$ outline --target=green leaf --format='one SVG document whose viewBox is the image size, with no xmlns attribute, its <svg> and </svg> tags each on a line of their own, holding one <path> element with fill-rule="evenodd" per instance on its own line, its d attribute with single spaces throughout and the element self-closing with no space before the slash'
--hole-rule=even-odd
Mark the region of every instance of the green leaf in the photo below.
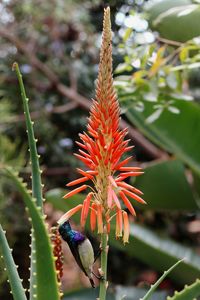
<svg viewBox="0 0 200 300">
<path fill-rule="evenodd" d="M 180 52 L 179 56 L 182 63 L 184 63 L 186 59 L 187 59 L 189 55 L 189 51 L 188 47 L 183 47 Z"/>
<path fill-rule="evenodd" d="M 194 173 L 193 174 L 193 185 L 196 199 L 198 207 L 200 208 L 200 176 Z"/>
<path fill-rule="evenodd" d="M 52 248 L 50 240 L 46 226 L 44 222 L 44 218 L 41 214 L 41 209 L 36 206 L 36 201 L 32 198 L 21 179 L 12 171 L 12 169 L 7 167 L 5 170 L 6 172 L 11 178 L 22 195 L 25 204 L 29 211 L 34 231 L 35 242 L 35 246 L 36 254 L 35 252 L 36 261 L 34 262 L 36 266 L 36 275 L 37 283 L 36 281 L 37 300 L 51 299 L 56 300 L 60 300 L 59 290 L 57 282 L 57 277 L 56 273 Z"/>
<path fill-rule="evenodd" d="M 155 1 L 157 2 L 150 1 L 150 2 L 146 7 L 147 13 L 148 11 L 148 17 L 150 24 L 151 26 L 152 24 L 152 22 L 162 13 L 174 7 L 182 6 L 185 5 L 190 4 L 193 2 L 189 0 L 162 0 L 160 1 Z"/>
<path fill-rule="evenodd" d="M 43 203 L 42 192 L 41 177 L 41 173 L 39 163 L 39 157 L 37 153 L 36 142 L 35 135 L 34 137 L 33 123 L 31 120 L 28 103 L 29 99 L 27 98 L 26 93 L 24 86 L 22 76 L 19 67 L 17 63 L 13 63 L 13 68 L 16 72 L 20 87 L 24 110 L 26 125 L 28 137 L 28 140 L 30 151 L 31 166 L 32 172 L 32 183 L 33 197 L 36 198 L 37 204 L 37 205 L 42 207 Z"/>
<path fill-rule="evenodd" d="M 154 120 L 157 120 L 161 115 L 163 111 L 163 108 L 160 108 L 156 110 L 146 119 L 146 121 L 149 125 L 150 124 L 154 122 L 156 121 Z"/>
<path fill-rule="evenodd" d="M 196 173 L 200 174 L 200 142 L 200 106 L 193 102 L 188 102 L 181 100 L 174 100 L 174 105 L 180 110 L 180 114 L 173 114 L 165 109 L 161 116 L 155 122 L 151 124 L 147 124 L 145 121 L 148 116 L 152 114 L 153 110 L 153 104 L 148 102 L 145 103 L 145 108 L 144 112 L 138 113 L 134 108 L 129 106 L 126 112 L 126 115 L 130 121 L 132 123 L 136 126 L 153 142 L 167 151 L 174 154 L 181 160 L 193 169 Z"/>
<path fill-rule="evenodd" d="M 179 265 L 182 261 L 183 260 L 180 260 L 177 262 L 171 267 L 166 271 L 163 274 L 156 282 L 157 283 L 153 284 L 149 290 L 142 299 L 139 300 L 146 300 L 150 299 L 150 298 L 153 294 L 156 289 L 169 273 L 173 271 L 173 269 Z"/>
<path fill-rule="evenodd" d="M 199 21 L 200 15 L 200 8 L 199 4 L 193 4 L 183 3 L 180 7 L 175 4 L 169 5 L 168 9 L 163 10 L 163 8 L 160 8 L 160 13 L 156 17 L 154 12 L 154 19 L 150 16 L 151 21 L 150 24 L 151 28 L 158 31 L 162 37 L 172 40 L 183 42 L 190 40 L 195 37 L 200 35 Z M 161 1 L 156 5 L 159 6 L 155 9 L 158 11 L 159 7 L 163 6 L 163 2 L 166 3 L 166 1 Z M 149 10 L 149 15 L 151 15 L 151 10 Z"/>
<path fill-rule="evenodd" d="M 6 267 L 8 274 L 9 281 L 11 288 L 12 293 L 15 300 L 27 300 L 24 288 L 23 288 L 21 280 L 17 271 L 17 268 L 14 261 L 11 253 L 11 249 L 10 249 L 4 232 L 1 225 L 0 226 L 0 247 L 6 266 Z"/>
<path fill-rule="evenodd" d="M 191 188 L 186 178 L 185 173 L 185 169 L 181 161 L 177 160 L 172 160 L 168 161 L 151 163 L 148 167 L 144 169 L 144 174 L 136 178 L 136 182 L 132 184 L 144 192 L 144 199 L 148 205 L 140 205 L 141 209 L 168 210 L 197 210 L 198 206 L 193 195 Z"/>
<path fill-rule="evenodd" d="M 198 25 L 200 16 L 200 6 L 197 4 L 186 5 L 172 8 L 161 14 L 153 21 L 153 25 L 154 29 L 158 30 L 162 37 L 172 40 L 183 42 L 185 42 L 191 39 L 200 35 L 200 30 Z"/>
<path fill-rule="evenodd" d="M 127 28 L 125 31 L 124 35 L 123 36 L 123 41 L 124 43 L 128 40 L 130 36 L 133 31 L 133 29 L 131 28 Z"/>
<path fill-rule="evenodd" d="M 39 163 L 39 157 L 37 153 L 36 140 L 34 134 L 33 126 L 33 122 L 31 120 L 28 103 L 29 99 L 27 98 L 26 93 L 24 86 L 22 76 L 19 67 L 17 63 L 13 63 L 13 68 L 16 72 L 19 83 L 23 105 L 27 130 L 30 153 L 32 181 L 32 194 L 35 199 L 36 197 L 36 202 L 38 207 L 43 207 L 42 187 L 41 180 L 41 173 Z M 36 260 L 35 253 L 34 233 L 32 234 L 31 249 L 31 263 L 30 286 L 30 300 L 34 300 L 35 288 L 36 284 L 35 271 L 35 264 L 32 262 Z"/>
<path fill-rule="evenodd" d="M 197 279 L 196 282 L 195 282 L 189 286 L 185 286 L 185 288 L 179 292 L 176 291 L 173 297 L 167 297 L 167 300 L 186 300 L 193 299 L 193 300 L 200 296 L 200 279 Z"/>
<path fill-rule="evenodd" d="M 163 272 L 168 268 L 179 260 L 185 258 L 181 265 L 180 265 L 168 276 L 176 282 L 180 284 L 184 284 L 193 282 L 196 278 L 200 277 L 200 257 L 190 248 L 177 243 L 170 239 L 161 236 L 155 233 L 148 229 L 137 224 L 133 224 L 130 228 L 130 242 L 125 247 L 117 240 L 115 238 L 114 229 L 109 239 L 110 240 L 110 244 L 124 251 L 129 255 L 136 258 L 157 270 Z"/>
</svg>

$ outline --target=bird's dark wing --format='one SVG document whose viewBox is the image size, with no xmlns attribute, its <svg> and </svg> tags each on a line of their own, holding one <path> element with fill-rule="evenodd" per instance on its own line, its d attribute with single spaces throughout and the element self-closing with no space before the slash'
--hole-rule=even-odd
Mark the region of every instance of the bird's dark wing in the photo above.
<svg viewBox="0 0 200 300">
<path fill-rule="evenodd" d="M 73 241 L 68 241 L 68 244 L 73 255 L 77 263 L 86 276 L 88 276 L 88 275 L 85 270 L 82 264 L 78 250 L 77 244 L 76 246 Z"/>
</svg>

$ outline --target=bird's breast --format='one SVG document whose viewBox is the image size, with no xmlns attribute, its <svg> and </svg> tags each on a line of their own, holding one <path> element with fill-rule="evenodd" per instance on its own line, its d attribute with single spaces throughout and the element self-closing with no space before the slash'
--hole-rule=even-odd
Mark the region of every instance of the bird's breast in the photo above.
<svg viewBox="0 0 200 300">
<path fill-rule="evenodd" d="M 86 238 L 83 242 L 78 245 L 78 250 L 81 262 L 87 274 L 90 274 L 92 270 L 92 268 L 94 261 L 94 255 L 93 248 L 89 240 L 87 239 Z"/>
</svg>

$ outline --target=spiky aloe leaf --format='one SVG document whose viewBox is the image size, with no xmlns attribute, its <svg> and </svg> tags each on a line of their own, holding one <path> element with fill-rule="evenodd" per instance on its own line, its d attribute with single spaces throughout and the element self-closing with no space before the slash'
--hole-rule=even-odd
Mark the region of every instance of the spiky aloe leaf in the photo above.
<svg viewBox="0 0 200 300">
<path fill-rule="evenodd" d="M 30 154 L 32 173 L 32 191 L 33 197 L 37 199 L 36 200 L 37 205 L 42 207 L 43 200 L 42 195 L 42 194 L 41 173 L 39 163 L 39 157 L 37 153 L 36 142 L 37 140 L 35 139 L 33 127 L 33 123 L 31 120 L 28 103 L 29 99 L 27 98 L 26 93 L 24 86 L 22 77 L 18 64 L 15 62 L 13 65 L 13 70 L 17 71 L 16 72 L 19 83 L 21 94 L 21 95 L 23 102 L 24 111 L 26 124 Z"/>
<path fill-rule="evenodd" d="M 146 300 L 150 299 L 150 298 L 153 294 L 156 289 L 159 285 L 170 272 L 178 265 L 182 262 L 182 260 L 178 260 L 180 261 L 176 262 L 173 266 L 163 273 L 163 275 L 157 280 L 155 284 L 154 283 L 144 297 L 139 300 Z"/>
<path fill-rule="evenodd" d="M 188 286 L 186 285 L 184 289 L 179 292 L 176 291 L 174 295 L 171 297 L 167 297 L 167 300 L 186 300 L 191 299 L 191 300 L 195 299 L 200 296 L 200 279 L 197 279 L 194 283 Z"/>
<path fill-rule="evenodd" d="M 36 204 L 41 207 L 42 207 L 43 201 L 42 194 L 41 173 L 39 163 L 39 156 L 37 153 L 36 140 L 34 134 L 33 123 L 31 120 L 28 103 L 29 99 L 27 98 L 26 93 L 24 86 L 22 77 L 18 64 L 15 62 L 13 65 L 13 70 L 17 71 L 16 72 L 19 83 L 23 105 L 25 117 L 27 131 L 29 147 L 30 151 L 30 155 L 32 174 L 32 194 L 35 199 L 36 197 Z M 31 252 L 31 263 L 30 286 L 30 300 L 35 300 L 34 296 L 33 296 L 36 292 L 34 287 L 36 286 L 35 269 L 35 264 L 33 263 L 35 260 L 35 247 L 34 240 L 33 238 L 34 234 L 32 231 Z"/>
<path fill-rule="evenodd" d="M 4 259 L 9 280 L 13 297 L 16 300 L 27 300 L 25 293 L 25 291 L 22 285 L 22 283 L 17 270 L 17 266 L 15 264 L 14 260 L 12 256 L 11 249 L 10 249 L 4 232 L 1 225 L 0 226 L 0 247 L 2 254 L 2 256 Z"/>
<path fill-rule="evenodd" d="M 50 240 L 46 226 L 44 222 L 44 218 L 41 213 L 41 209 L 36 205 L 36 199 L 32 198 L 26 186 L 18 176 L 10 167 L 4 167 L 5 171 L 11 178 L 22 195 L 25 204 L 29 211 L 34 232 L 35 242 L 35 256 L 36 260 L 34 261 L 36 273 L 36 294 L 34 298 L 38 300 L 51 299 L 55 300 L 59 300 L 60 296 L 55 267 L 53 254 L 51 245 Z"/>
</svg>

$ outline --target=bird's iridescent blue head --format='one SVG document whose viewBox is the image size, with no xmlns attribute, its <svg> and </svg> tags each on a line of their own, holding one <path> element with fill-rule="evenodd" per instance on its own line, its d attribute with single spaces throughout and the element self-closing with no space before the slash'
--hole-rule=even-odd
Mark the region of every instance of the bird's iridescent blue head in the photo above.
<svg viewBox="0 0 200 300">
<path fill-rule="evenodd" d="M 71 226 L 69 222 L 69 220 L 67 220 L 58 227 L 59 232 L 61 236 L 63 239 L 64 240 L 69 243 L 69 241 L 77 243 L 80 243 L 84 241 L 85 240 L 85 236 L 81 233 L 77 231 L 72 230 Z"/>
<path fill-rule="evenodd" d="M 58 229 L 61 236 L 63 237 L 64 234 L 70 232 L 71 230 L 71 226 L 69 222 L 69 220 L 68 220 L 63 223 L 59 225 Z"/>
</svg>

